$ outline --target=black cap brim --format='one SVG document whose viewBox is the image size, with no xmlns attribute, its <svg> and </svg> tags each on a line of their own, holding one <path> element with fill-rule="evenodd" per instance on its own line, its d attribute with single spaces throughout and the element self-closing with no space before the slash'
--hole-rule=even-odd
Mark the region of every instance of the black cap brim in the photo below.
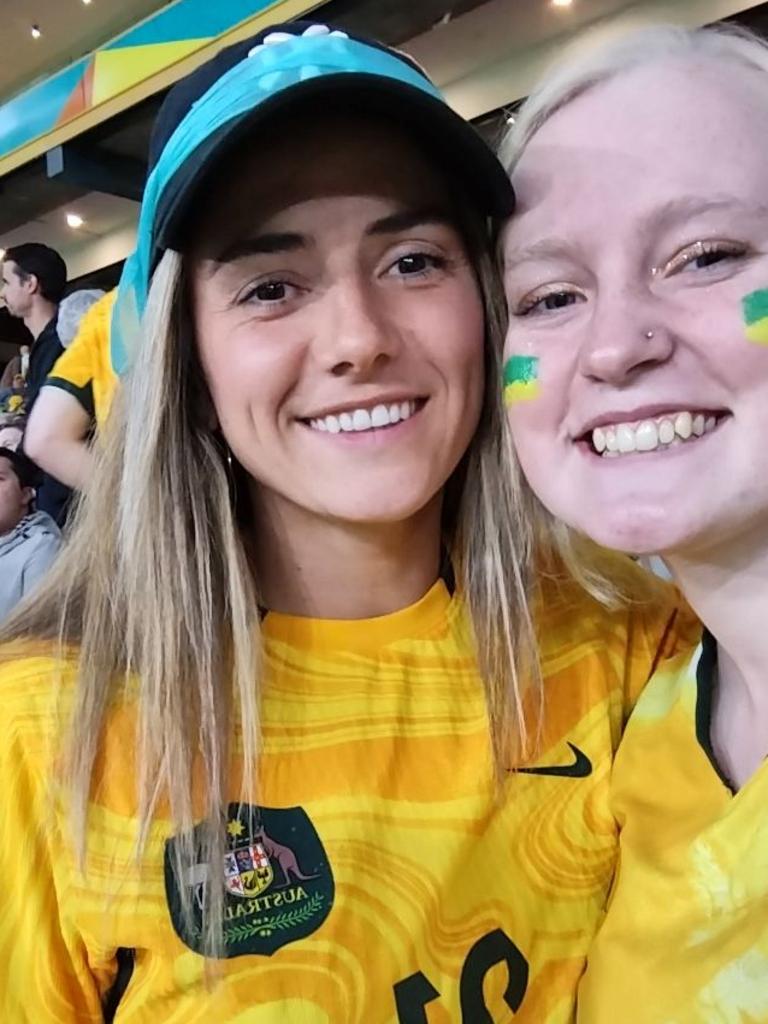
<svg viewBox="0 0 768 1024">
<path fill-rule="evenodd" d="M 346 72 L 319 77 L 298 83 L 274 95 L 240 116 L 229 121 L 207 137 L 176 172 L 163 191 L 156 210 L 153 266 L 165 248 L 182 248 L 185 223 L 199 189 L 232 148 L 244 142 L 252 130 L 298 109 L 307 102 L 325 98 L 337 99 L 356 112 L 376 114 L 393 120 L 412 136 L 425 154 L 435 160 L 437 166 L 459 183 L 468 201 L 475 203 L 480 215 L 501 219 L 509 216 L 514 208 L 514 192 L 502 165 L 473 127 L 441 100 L 410 85 L 369 73 Z"/>
</svg>

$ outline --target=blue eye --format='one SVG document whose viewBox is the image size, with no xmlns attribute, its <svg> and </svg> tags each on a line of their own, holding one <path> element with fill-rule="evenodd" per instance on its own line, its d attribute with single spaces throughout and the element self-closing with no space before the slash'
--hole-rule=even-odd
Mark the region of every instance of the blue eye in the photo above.
<svg viewBox="0 0 768 1024">
<path fill-rule="evenodd" d="M 747 247 L 738 243 L 715 241 L 699 241 L 687 247 L 673 257 L 664 268 L 666 277 L 672 276 L 678 273 L 687 273 L 706 270 L 724 263 L 736 261 L 747 255 Z"/>
<path fill-rule="evenodd" d="M 523 301 L 517 310 L 515 315 L 522 317 L 534 314 L 559 311 L 575 304 L 581 297 L 577 292 L 562 290 L 557 290 Z"/>
</svg>

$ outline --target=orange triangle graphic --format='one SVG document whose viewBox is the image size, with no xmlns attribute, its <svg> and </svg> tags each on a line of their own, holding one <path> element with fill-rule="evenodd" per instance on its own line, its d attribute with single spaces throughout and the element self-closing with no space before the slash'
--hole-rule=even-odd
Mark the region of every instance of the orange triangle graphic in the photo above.
<svg viewBox="0 0 768 1024">
<path fill-rule="evenodd" d="M 87 64 L 84 74 L 71 93 L 58 118 L 56 124 L 58 126 L 72 120 L 91 107 L 93 94 L 94 62 L 92 58 Z"/>
</svg>

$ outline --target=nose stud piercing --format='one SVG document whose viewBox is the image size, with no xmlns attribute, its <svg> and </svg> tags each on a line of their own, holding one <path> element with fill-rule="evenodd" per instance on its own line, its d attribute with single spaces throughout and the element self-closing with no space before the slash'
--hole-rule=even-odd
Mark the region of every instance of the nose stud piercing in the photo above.
<svg viewBox="0 0 768 1024">
<path fill-rule="evenodd" d="M 648 340 L 652 340 L 654 337 L 654 331 L 652 330 L 646 330 L 644 333 L 644 337 Z"/>
</svg>

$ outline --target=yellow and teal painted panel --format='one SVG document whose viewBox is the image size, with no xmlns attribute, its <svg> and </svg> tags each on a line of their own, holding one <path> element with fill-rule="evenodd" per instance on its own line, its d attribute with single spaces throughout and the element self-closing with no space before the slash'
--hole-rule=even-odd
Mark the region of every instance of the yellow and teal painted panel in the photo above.
<svg viewBox="0 0 768 1024">
<path fill-rule="evenodd" d="M 746 296 L 743 300 L 743 307 L 746 335 L 749 340 L 760 345 L 768 345 L 768 287 L 754 292 Z"/>
<path fill-rule="evenodd" d="M 78 121 L 119 96 L 125 95 L 196 53 L 204 50 L 239 26 L 252 22 L 254 33 L 265 22 L 287 20 L 298 17 L 319 5 L 319 1 L 298 3 L 293 0 L 225 0 L 178 0 L 90 55 L 46 80 L 31 87 L 0 106 L 0 174 L 47 149 L 35 145 L 57 130 L 69 127 L 72 131 L 59 132 L 51 144 L 57 144 L 79 133 Z M 164 80 L 158 82 L 157 89 L 170 83 Z M 95 123 L 91 117 L 83 129 Z M 112 110 L 105 110 L 105 116 L 111 116 Z"/>
</svg>

